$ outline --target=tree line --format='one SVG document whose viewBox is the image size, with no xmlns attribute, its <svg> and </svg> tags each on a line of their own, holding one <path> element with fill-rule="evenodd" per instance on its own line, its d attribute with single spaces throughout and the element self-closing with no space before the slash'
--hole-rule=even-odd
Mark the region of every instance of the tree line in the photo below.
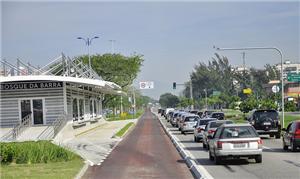
<svg viewBox="0 0 300 179">
<path fill-rule="evenodd" d="M 281 94 L 268 93 L 265 89 L 265 84 L 272 80 L 280 80 L 280 72 L 277 70 L 275 65 L 266 64 L 263 69 L 257 69 L 253 67 L 245 70 L 238 70 L 231 65 L 227 57 L 215 53 L 215 56 L 207 63 L 200 62 L 194 66 L 194 68 L 190 75 L 190 79 L 192 83 L 193 101 L 189 99 L 190 95 L 190 81 L 185 83 L 185 88 L 182 96 L 175 100 L 175 96 L 172 96 L 172 101 L 178 101 L 172 105 L 170 100 L 166 99 L 166 97 L 171 97 L 171 94 L 164 94 L 160 96 L 160 103 L 164 106 L 168 106 L 170 105 L 185 108 L 192 104 L 199 109 L 206 107 L 206 101 L 205 97 L 207 94 L 207 105 L 211 108 L 217 109 L 220 108 L 240 108 L 242 111 L 247 112 L 251 109 L 258 108 L 266 108 L 277 109 L 281 98 Z M 252 92 L 251 94 L 244 94 L 242 90 L 247 88 L 251 88 Z M 288 110 L 293 108 L 288 107 L 293 103 L 291 102 L 287 103 Z M 252 104 L 254 100 L 254 104 Z"/>
</svg>

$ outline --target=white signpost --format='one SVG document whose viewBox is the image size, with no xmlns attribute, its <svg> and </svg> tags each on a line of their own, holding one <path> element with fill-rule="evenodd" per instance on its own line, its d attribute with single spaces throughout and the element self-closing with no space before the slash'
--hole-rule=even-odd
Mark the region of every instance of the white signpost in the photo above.
<svg viewBox="0 0 300 179">
<path fill-rule="evenodd" d="M 272 85 L 272 92 L 274 93 L 278 93 L 280 89 L 278 85 L 274 85 L 273 87 Z"/>
<path fill-rule="evenodd" d="M 144 82 L 139 82 L 140 89 L 153 89 L 154 87 L 154 82 L 152 81 L 146 81 Z"/>
</svg>

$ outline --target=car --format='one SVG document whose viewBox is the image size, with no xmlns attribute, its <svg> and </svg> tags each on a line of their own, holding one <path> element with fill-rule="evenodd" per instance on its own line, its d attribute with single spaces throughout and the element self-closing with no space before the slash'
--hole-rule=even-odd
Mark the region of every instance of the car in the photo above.
<svg viewBox="0 0 300 179">
<path fill-rule="evenodd" d="M 202 111 L 198 111 L 197 115 L 201 118 L 202 118 L 203 114 L 203 112 Z"/>
<path fill-rule="evenodd" d="M 188 112 L 184 113 L 180 116 L 180 118 L 178 123 L 178 127 L 180 131 L 181 131 L 181 130 L 183 126 L 185 116 L 192 114 L 190 113 L 186 113 Z"/>
<path fill-rule="evenodd" d="M 164 116 L 165 114 L 165 109 L 161 109 L 161 116 Z"/>
<path fill-rule="evenodd" d="M 292 151 L 296 151 L 298 146 L 299 148 L 300 146 L 300 120 L 296 120 L 298 121 L 294 121 L 290 123 L 289 123 L 286 129 L 284 128 L 282 129 L 283 133 L 282 134 L 283 148 L 284 150 L 288 150 L 289 145 L 290 146 Z"/>
<path fill-rule="evenodd" d="M 166 108 L 164 116 L 165 116 L 165 120 L 166 119 L 168 118 L 168 114 L 170 111 L 174 111 L 176 109 L 172 108 Z"/>
<path fill-rule="evenodd" d="M 190 110 L 189 113 L 196 114 L 197 116 L 198 110 Z"/>
<path fill-rule="evenodd" d="M 182 119 L 182 115 L 187 114 L 187 113 L 183 111 L 181 112 L 177 115 L 176 122 L 177 125 L 175 126 L 177 126 L 179 130 L 181 130 L 180 125 L 180 120 Z"/>
<path fill-rule="evenodd" d="M 188 132 L 193 132 L 198 120 L 201 118 L 197 115 L 193 114 L 190 113 L 190 114 L 184 116 L 184 117 L 181 128 L 181 132 L 182 134 L 186 134 Z"/>
<path fill-rule="evenodd" d="M 170 122 L 173 127 L 177 127 L 177 117 L 180 113 L 180 111 L 174 111 L 173 115 L 170 120 Z"/>
<path fill-rule="evenodd" d="M 214 135 L 215 136 L 209 136 L 210 139 L 209 144 L 209 159 L 214 160 L 216 164 L 220 164 L 222 160 L 227 159 L 231 159 L 242 158 L 246 157 L 249 159 L 255 159 L 256 163 L 262 163 L 262 141 L 258 134 L 252 125 L 248 124 L 223 124 L 222 126 L 218 127 Z"/>
<path fill-rule="evenodd" d="M 214 134 L 214 133 L 218 127 L 224 124 L 233 124 L 233 121 L 229 120 L 215 120 L 217 121 L 212 121 L 208 122 L 208 124 L 206 126 L 204 131 L 202 131 L 203 135 L 202 133 L 203 139 L 203 148 L 207 148 L 208 150 L 209 140 L 208 136 L 213 136 Z"/>
<path fill-rule="evenodd" d="M 204 117 L 202 118 L 207 117 L 213 113 L 215 111 L 209 110 L 205 110 L 207 111 L 204 111 L 202 117 Z"/>
<path fill-rule="evenodd" d="M 209 115 L 208 116 L 212 118 L 217 118 L 219 120 L 224 120 L 225 118 L 225 114 L 222 112 L 213 112 Z"/>
<path fill-rule="evenodd" d="M 205 129 L 205 125 L 206 126 L 208 122 L 213 121 L 218 119 L 214 118 L 205 118 L 203 119 L 199 119 L 197 122 L 196 126 L 194 130 L 194 140 L 195 142 L 199 142 L 203 140 L 203 135 L 202 131 L 206 130 Z"/>
<path fill-rule="evenodd" d="M 174 111 L 172 110 L 168 112 L 167 115 L 167 122 L 170 122 L 170 120 L 173 115 Z"/>
<path fill-rule="evenodd" d="M 255 128 L 259 135 L 260 134 L 262 135 L 267 134 L 271 136 L 269 137 L 273 137 L 280 138 L 281 132 L 281 127 L 280 123 L 279 116 L 278 112 L 275 110 L 255 110 L 251 111 L 249 116 L 247 119 L 251 125 Z"/>
</svg>

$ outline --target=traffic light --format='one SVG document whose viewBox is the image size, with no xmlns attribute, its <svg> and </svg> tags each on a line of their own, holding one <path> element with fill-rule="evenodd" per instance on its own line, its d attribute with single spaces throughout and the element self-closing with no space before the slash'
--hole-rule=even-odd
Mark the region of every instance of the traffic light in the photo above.
<svg viewBox="0 0 300 179">
<path fill-rule="evenodd" d="M 173 89 L 176 89 L 176 82 L 173 82 Z"/>
</svg>

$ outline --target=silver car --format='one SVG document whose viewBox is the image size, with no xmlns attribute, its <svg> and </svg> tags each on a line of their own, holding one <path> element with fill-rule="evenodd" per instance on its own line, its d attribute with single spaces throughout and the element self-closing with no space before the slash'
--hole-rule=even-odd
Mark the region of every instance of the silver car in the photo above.
<svg viewBox="0 0 300 179">
<path fill-rule="evenodd" d="M 209 146 L 208 140 L 209 142 L 208 136 L 212 136 L 211 137 L 215 134 L 214 133 L 218 127 L 224 124 L 233 124 L 233 121 L 229 120 L 215 120 L 217 121 L 212 121 L 208 122 L 208 124 L 206 126 L 204 131 L 202 131 L 203 139 L 203 148 L 207 148 L 208 150 L 208 144 Z"/>
<path fill-rule="evenodd" d="M 254 159 L 258 163 L 262 163 L 262 141 L 255 129 L 249 124 L 224 124 L 217 129 L 213 137 L 209 136 L 210 139 L 209 144 L 209 159 L 214 160 L 216 164 L 220 164 L 221 160 L 225 159 L 238 158 L 243 158 L 245 157 L 250 159 Z"/>
<path fill-rule="evenodd" d="M 203 140 L 203 132 L 201 131 L 204 131 L 206 126 L 209 123 L 207 122 L 218 120 L 215 118 L 202 118 L 198 120 L 196 126 L 194 130 L 194 140 L 195 142 L 199 142 Z"/>
<path fill-rule="evenodd" d="M 193 114 L 187 114 L 189 115 L 184 115 L 181 125 L 181 133 L 184 134 L 188 132 L 193 132 L 198 120 L 201 118 L 197 115 Z"/>
</svg>

